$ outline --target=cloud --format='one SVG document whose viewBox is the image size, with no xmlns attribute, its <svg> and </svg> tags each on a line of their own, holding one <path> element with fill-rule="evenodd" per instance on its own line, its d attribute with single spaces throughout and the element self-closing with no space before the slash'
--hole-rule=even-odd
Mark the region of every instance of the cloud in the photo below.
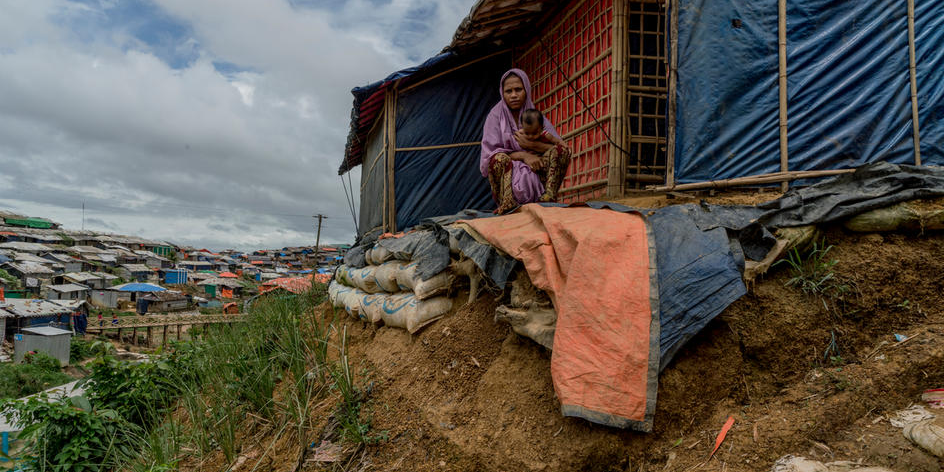
<svg viewBox="0 0 944 472">
<path fill-rule="evenodd" d="M 438 2 L 414 0 L 327 2 L 300 2 L 249 0 L 140 0 L 116 2 L 40 0 L 7 4 L 0 23 L 0 201 L 23 212 L 60 219 L 67 227 L 78 228 L 75 212 L 84 203 L 95 224 L 106 222 L 124 232 L 198 246 L 248 249 L 314 243 L 313 214 L 326 214 L 321 238 L 328 242 L 351 242 L 355 228 L 336 169 L 343 152 L 352 101 L 350 88 L 380 79 L 392 71 L 426 59 L 444 46 L 472 2 L 453 0 Z M 357 194 L 359 170 L 351 176 Z"/>
</svg>

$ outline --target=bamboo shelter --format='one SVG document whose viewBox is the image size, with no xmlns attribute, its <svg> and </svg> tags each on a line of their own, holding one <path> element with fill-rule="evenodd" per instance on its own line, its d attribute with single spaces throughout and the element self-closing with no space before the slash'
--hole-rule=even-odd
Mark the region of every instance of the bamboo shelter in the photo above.
<svg viewBox="0 0 944 472">
<path fill-rule="evenodd" d="M 835 175 L 875 161 L 924 165 L 944 165 L 944 3 L 927 0 L 867 0 L 860 2 L 824 2 L 813 0 L 762 0 L 746 3 L 733 0 L 573 0 L 562 2 L 527 0 L 478 0 L 442 54 L 371 85 L 354 89 L 355 102 L 342 173 L 362 164 L 359 232 L 404 229 L 427 217 L 493 207 L 485 180 L 476 172 L 483 117 L 498 98 L 495 84 L 503 71 L 515 65 L 531 76 L 535 106 L 545 112 L 575 152 L 561 190 L 562 201 L 575 202 L 618 196 L 634 190 L 690 190 L 745 185 L 788 185 L 791 181 Z"/>
</svg>

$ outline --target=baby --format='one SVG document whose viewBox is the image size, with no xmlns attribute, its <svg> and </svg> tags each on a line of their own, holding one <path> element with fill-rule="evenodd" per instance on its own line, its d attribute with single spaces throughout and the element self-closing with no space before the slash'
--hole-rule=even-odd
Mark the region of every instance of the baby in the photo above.
<svg viewBox="0 0 944 472">
<path fill-rule="evenodd" d="M 539 110 L 532 108 L 523 111 L 521 115 L 522 128 L 521 129 L 527 138 L 533 141 L 537 141 L 562 147 L 565 146 L 564 140 L 548 132 L 544 128 L 544 116 Z"/>
</svg>

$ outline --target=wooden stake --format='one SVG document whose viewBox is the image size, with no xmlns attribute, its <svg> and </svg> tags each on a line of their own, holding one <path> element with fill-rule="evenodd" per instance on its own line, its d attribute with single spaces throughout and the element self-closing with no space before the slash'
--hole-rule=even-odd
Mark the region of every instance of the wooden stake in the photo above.
<svg viewBox="0 0 944 472">
<path fill-rule="evenodd" d="M 908 18 L 909 63 L 910 80 L 913 132 L 915 164 L 920 166 L 922 162 L 920 146 L 919 117 L 916 75 L 916 57 L 915 34 L 915 4 L 914 0 L 907 0 Z"/>
<path fill-rule="evenodd" d="M 132 339 L 132 344 L 136 345 L 138 344 L 137 337 L 137 327 L 134 327 L 133 330 Z"/>
<path fill-rule="evenodd" d="M 152 345 L 152 327 L 148 325 L 147 330 L 146 337 L 147 346 L 149 349 Z"/>
<path fill-rule="evenodd" d="M 803 171 L 794 171 L 782 172 L 757 176 L 751 176 L 720 180 L 677 185 L 672 187 L 666 186 L 648 188 L 648 190 L 657 191 L 680 191 L 695 190 L 713 188 L 721 188 L 776 183 L 803 179 L 825 177 L 855 172 L 855 169 L 841 169 L 839 170 Z"/>
<path fill-rule="evenodd" d="M 787 86 L 787 33 L 786 10 L 786 0 L 778 0 L 778 12 L 779 26 L 778 30 L 779 40 L 779 109 L 780 131 L 780 166 L 781 172 L 786 172 L 789 170 L 788 161 L 788 141 Z M 781 191 L 786 192 L 788 188 L 787 180 L 781 183 Z"/>
<path fill-rule="evenodd" d="M 672 188 L 675 184 L 675 153 L 677 129 L 676 124 L 677 102 L 676 98 L 678 55 L 678 14 L 679 4 L 678 0 L 669 0 L 670 10 L 669 28 L 670 42 L 669 78 L 667 96 L 668 103 L 667 120 L 666 165 L 666 186 Z"/>
<path fill-rule="evenodd" d="M 180 341 L 181 339 L 182 325 L 178 324 L 176 328 L 177 332 L 177 340 Z"/>
<path fill-rule="evenodd" d="M 164 324 L 166 325 L 163 325 L 162 343 L 161 345 L 163 349 L 166 346 L 167 336 L 168 325 Z"/>
</svg>

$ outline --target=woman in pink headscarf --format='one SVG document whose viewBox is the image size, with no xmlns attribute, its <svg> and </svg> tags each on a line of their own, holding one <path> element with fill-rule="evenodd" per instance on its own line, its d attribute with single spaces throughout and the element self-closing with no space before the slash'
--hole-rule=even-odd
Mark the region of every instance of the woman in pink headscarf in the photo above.
<svg viewBox="0 0 944 472">
<path fill-rule="evenodd" d="M 492 193 L 498 207 L 495 213 L 505 213 L 524 203 L 555 201 L 571 156 L 570 150 L 563 146 L 551 144 L 545 141 L 532 139 L 521 130 L 521 111 L 534 108 L 531 95 L 530 83 L 526 74 L 521 69 L 511 69 L 503 75 L 500 84 L 501 100 L 491 110 L 485 122 L 483 132 L 480 168 L 482 175 L 488 178 Z M 544 119 L 544 130 L 553 137 L 560 138 L 550 121 Z"/>
</svg>

